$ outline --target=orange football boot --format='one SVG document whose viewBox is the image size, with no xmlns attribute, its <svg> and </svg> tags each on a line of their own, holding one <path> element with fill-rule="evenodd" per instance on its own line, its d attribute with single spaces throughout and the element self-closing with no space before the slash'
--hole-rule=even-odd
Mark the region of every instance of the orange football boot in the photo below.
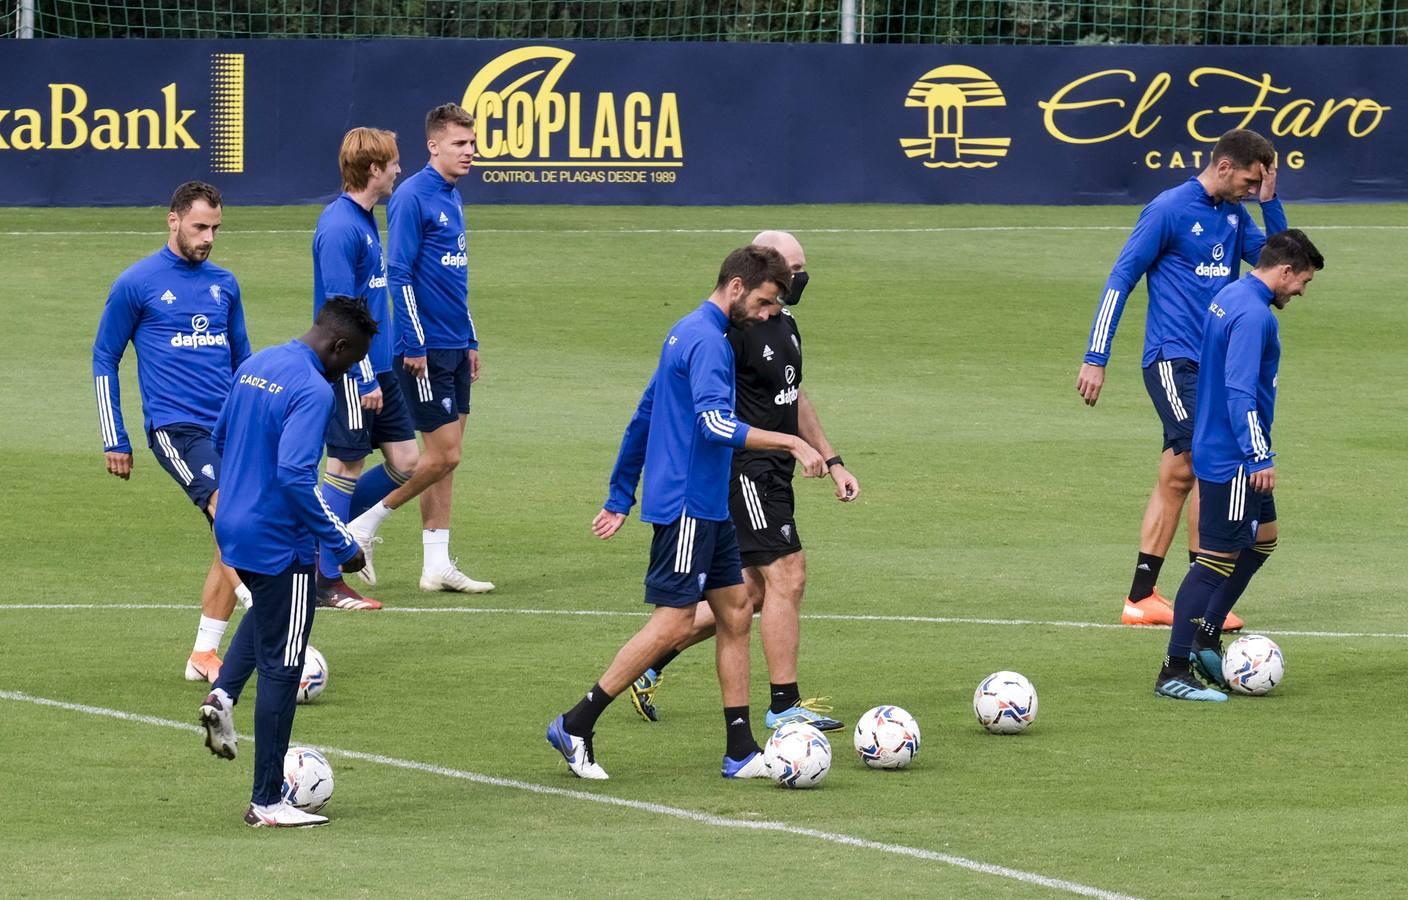
<svg viewBox="0 0 1408 900">
<path fill-rule="evenodd" d="M 216 651 L 192 652 L 187 662 L 185 670 L 185 679 L 189 681 L 207 681 L 213 684 L 218 677 L 223 662 Z"/>
<path fill-rule="evenodd" d="M 1222 630 L 1224 633 L 1241 631 L 1244 626 L 1244 621 L 1233 612 L 1229 611 L 1226 617 Z"/>
<path fill-rule="evenodd" d="M 1132 601 L 1127 597 L 1124 604 L 1121 622 L 1126 625 L 1171 626 L 1174 620 L 1173 607 L 1169 600 L 1159 594 L 1156 587 L 1154 592 L 1140 601 Z"/>
</svg>

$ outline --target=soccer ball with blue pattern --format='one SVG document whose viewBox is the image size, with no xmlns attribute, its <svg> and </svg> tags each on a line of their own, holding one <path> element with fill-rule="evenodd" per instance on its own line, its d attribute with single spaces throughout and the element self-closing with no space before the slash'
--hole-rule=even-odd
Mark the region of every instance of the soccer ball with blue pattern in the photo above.
<svg viewBox="0 0 1408 900">
<path fill-rule="evenodd" d="M 326 758 L 319 752 L 308 748 L 294 747 L 287 752 L 284 763 L 284 779 L 281 791 L 284 800 L 294 806 L 307 812 L 317 813 L 327 804 L 333 794 L 334 782 L 332 769 Z"/>
<path fill-rule="evenodd" d="M 1283 680 L 1285 671 L 1283 655 L 1278 645 L 1269 638 L 1261 635 L 1245 635 L 1232 642 L 1224 652 L 1223 663 L 1223 674 L 1230 689 L 1235 692 L 1248 695 L 1264 695 Z"/>
<path fill-rule="evenodd" d="M 879 769 L 898 769 L 907 766 L 918 752 L 921 736 L 916 720 L 903 708 L 896 706 L 877 706 L 860 717 L 854 732 L 854 746 L 860 759 L 866 766 Z"/>
<path fill-rule="evenodd" d="M 816 787 L 824 780 L 831 767 L 832 749 L 826 737 L 814 726 L 804 723 L 791 723 L 778 728 L 769 739 L 764 749 L 764 760 L 769 776 L 782 787 L 799 789 Z"/>
<path fill-rule="evenodd" d="M 999 671 L 987 677 L 978 686 L 973 697 L 973 707 L 977 719 L 988 732 L 995 734 L 1014 734 L 1025 730 L 1036 718 L 1038 706 L 1037 694 L 1031 682 L 1023 675 L 1010 671 Z"/>
<path fill-rule="evenodd" d="M 299 687 L 296 696 L 296 703 L 301 704 L 307 703 L 319 696 L 325 688 L 328 680 L 328 670 L 327 661 L 321 653 L 310 645 L 306 648 L 304 665 L 302 671 Z"/>
</svg>

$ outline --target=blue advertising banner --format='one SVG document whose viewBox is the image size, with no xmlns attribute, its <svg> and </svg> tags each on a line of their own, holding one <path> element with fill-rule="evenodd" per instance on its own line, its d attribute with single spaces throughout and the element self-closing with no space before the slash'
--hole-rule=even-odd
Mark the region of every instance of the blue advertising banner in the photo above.
<svg viewBox="0 0 1408 900">
<path fill-rule="evenodd" d="M 423 113 L 436 104 L 457 100 L 477 115 L 479 159 L 460 187 L 476 203 L 709 204 L 904 202 L 931 203 L 1138 203 L 1200 169 L 1216 136 L 1233 127 L 1253 127 L 1272 139 L 1296 201 L 1408 200 L 1408 55 L 1399 48 L 1046 47 L 769 45 L 765 44 L 423 41 L 36 41 L 6 41 L 0 57 L 0 205 L 161 204 L 177 182 L 197 178 L 215 182 L 235 204 L 301 203 L 327 199 L 338 191 L 336 149 L 346 128 L 365 124 L 397 131 L 407 172 L 424 163 Z"/>
</svg>

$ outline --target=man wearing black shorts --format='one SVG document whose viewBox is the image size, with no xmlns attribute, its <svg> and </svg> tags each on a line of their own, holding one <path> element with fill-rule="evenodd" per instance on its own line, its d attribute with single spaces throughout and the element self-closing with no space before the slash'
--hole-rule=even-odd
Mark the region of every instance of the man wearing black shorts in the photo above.
<svg viewBox="0 0 1408 900">
<path fill-rule="evenodd" d="M 845 724 L 830 716 L 824 698 L 801 699 L 797 681 L 801 607 L 806 577 L 806 563 L 795 519 L 793 487 L 794 459 L 785 452 L 743 449 L 734 453 L 730 483 L 730 514 L 736 528 L 749 598 L 754 610 L 760 612 L 760 630 L 770 678 L 770 707 L 765 719 L 768 729 L 794 722 L 806 722 L 824 731 L 840 730 Z M 802 343 L 795 317 L 785 308 L 781 314 L 747 328 L 729 327 L 728 338 L 735 354 L 738 417 L 751 426 L 800 437 L 826 457 L 827 469 L 834 482 L 838 501 L 852 502 L 859 496 L 860 486 L 827 439 L 813 405 L 802 388 Z M 648 722 L 659 719 L 654 700 L 665 667 L 685 648 L 714 634 L 714 618 L 706 604 L 700 606 L 689 638 L 656 660 L 630 687 L 633 708 Z M 795 237 L 787 232 L 765 231 L 756 236 L 753 244 L 777 250 L 787 264 L 794 280 L 785 302 L 795 307 L 808 283 L 805 252 Z"/>
<path fill-rule="evenodd" d="M 725 336 L 728 326 L 749 327 L 774 316 L 793 279 L 783 259 L 770 247 L 748 246 L 734 251 L 724 260 L 713 292 L 705 302 L 674 325 L 662 345 L 658 365 L 625 432 L 612 476 L 608 499 L 592 523 L 594 535 L 606 541 L 620 529 L 635 501 L 636 488 L 644 473 L 640 516 L 655 527 L 645 584 L 645 601 L 655 607 L 645 625 L 619 650 L 610 665 L 575 707 L 551 721 L 545 737 L 578 777 L 599 780 L 609 777 L 596 760 L 592 736 L 600 714 L 656 657 L 688 636 L 700 605 L 712 606 L 718 623 L 716 663 L 723 701 L 727 740 L 720 773 L 731 780 L 766 776 L 761 751 L 752 733 L 748 706 L 751 611 L 743 584 L 738 542 L 729 514 L 726 486 L 734 448 L 786 451 L 802 463 L 804 474 L 817 478 L 824 472 L 823 456 L 799 437 L 747 426 L 734 416 L 735 384 L 733 353 Z"/>
</svg>

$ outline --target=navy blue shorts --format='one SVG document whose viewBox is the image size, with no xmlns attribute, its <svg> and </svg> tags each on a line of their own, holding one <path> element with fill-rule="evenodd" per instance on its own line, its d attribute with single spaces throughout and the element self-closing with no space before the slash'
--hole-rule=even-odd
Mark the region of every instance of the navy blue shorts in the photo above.
<svg viewBox="0 0 1408 900">
<path fill-rule="evenodd" d="M 415 378 L 403 367 L 404 357 L 398 354 L 392 365 L 399 378 L 403 393 L 410 407 L 411 416 L 418 432 L 431 432 L 444 425 L 457 421 L 459 416 L 469 414 L 471 408 L 470 389 L 470 372 L 467 349 L 452 350 L 428 349 L 427 354 L 427 375 L 422 378 Z"/>
<path fill-rule="evenodd" d="M 802 547 L 795 523 L 793 486 L 791 479 L 778 472 L 762 471 L 754 474 L 738 473 L 731 482 L 729 501 L 730 513 L 736 529 L 742 564 L 749 567 L 766 566 L 780 558 L 800 551 Z"/>
<path fill-rule="evenodd" d="M 1172 449 L 1176 455 L 1191 451 L 1197 390 L 1198 363 L 1186 358 L 1169 360 L 1160 359 L 1143 370 L 1146 389 L 1163 424 L 1164 437 L 1163 450 Z"/>
<path fill-rule="evenodd" d="M 215 450 L 210 430 L 193 424 L 172 424 L 148 431 L 148 444 L 162 468 L 180 485 L 197 508 L 210 519 L 208 509 L 210 498 L 218 489 L 221 459 Z"/>
<path fill-rule="evenodd" d="M 1239 469 L 1238 477 L 1226 483 L 1215 483 L 1199 479 L 1198 484 L 1200 505 L 1199 516 L 1200 547 L 1208 551 L 1235 552 L 1251 547 L 1255 542 L 1256 531 L 1260 525 L 1276 521 L 1277 515 L 1273 495 L 1256 492 L 1251 488 L 1248 477 Z"/>
<path fill-rule="evenodd" d="M 699 602 L 705 592 L 744 583 L 737 536 L 732 522 L 700 520 L 686 515 L 667 525 L 655 524 L 649 566 L 645 580 L 645 602 L 656 606 L 683 607 Z"/>
<path fill-rule="evenodd" d="M 401 388 L 401 381 L 391 372 L 377 374 L 377 382 L 382 391 L 383 405 L 379 413 L 362 408 L 354 370 L 333 383 L 335 398 L 334 413 L 329 422 L 325 437 L 329 457 L 348 462 L 361 460 L 370 454 L 375 446 L 415 440 L 415 430 Z"/>
</svg>

